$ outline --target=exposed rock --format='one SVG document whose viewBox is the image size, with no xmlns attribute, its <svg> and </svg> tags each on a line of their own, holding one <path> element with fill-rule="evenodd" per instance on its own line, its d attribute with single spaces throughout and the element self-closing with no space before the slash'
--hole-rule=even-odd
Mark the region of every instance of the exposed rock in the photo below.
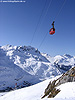
<svg viewBox="0 0 75 100">
<path fill-rule="evenodd" d="M 44 98 L 46 96 L 48 96 L 48 98 L 54 97 L 61 91 L 58 89 L 56 89 L 56 87 L 64 83 L 69 82 L 75 82 L 75 67 L 72 68 L 68 71 L 62 75 L 62 76 L 57 79 L 52 81 L 52 83 L 50 80 L 50 82 L 46 89 L 45 88 L 45 93 L 43 97 L 42 98 Z"/>
</svg>

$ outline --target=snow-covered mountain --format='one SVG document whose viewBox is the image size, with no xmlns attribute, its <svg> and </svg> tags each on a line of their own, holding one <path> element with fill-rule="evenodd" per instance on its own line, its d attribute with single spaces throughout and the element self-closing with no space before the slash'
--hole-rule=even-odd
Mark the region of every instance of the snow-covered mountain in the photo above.
<svg viewBox="0 0 75 100">
<path fill-rule="evenodd" d="M 1 95 L 0 100 L 75 100 L 75 82 L 69 82 L 61 85 L 57 87 L 57 88 L 61 90 L 56 96 L 55 98 L 47 98 L 47 95 L 45 98 L 41 99 L 44 93 L 44 91 L 47 86 L 49 82 L 54 80 L 58 78 L 57 77 L 53 79 L 49 79 L 44 81 L 32 86 L 17 90 L 5 93 L 6 94 L 1 93 L 2 97 Z"/>
<path fill-rule="evenodd" d="M 3 90 L 7 88 L 5 87 L 13 87 L 13 88 L 15 87 L 15 83 L 17 83 L 18 87 L 19 86 L 23 85 L 22 86 L 26 83 L 30 84 L 28 83 L 34 84 L 49 78 L 51 78 L 61 74 L 68 70 L 75 65 L 75 57 L 73 56 L 68 55 L 66 54 L 62 56 L 58 55 L 54 57 L 52 57 L 47 54 L 40 53 L 40 51 L 37 51 L 39 50 L 30 46 L 17 46 L 7 45 L 5 46 L 1 46 L 0 49 L 0 90 Z"/>
</svg>

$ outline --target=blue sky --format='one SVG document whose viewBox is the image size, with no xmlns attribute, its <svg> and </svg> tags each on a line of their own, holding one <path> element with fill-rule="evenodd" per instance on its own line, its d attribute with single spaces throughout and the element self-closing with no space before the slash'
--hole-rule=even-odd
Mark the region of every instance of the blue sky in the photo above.
<svg viewBox="0 0 75 100">
<path fill-rule="evenodd" d="M 64 1 L 65 0 L 22 0 L 27 2 L 23 3 L 25 2 L 19 3 L 21 2 L 15 3 L 0 3 L 0 46 L 9 44 L 14 45 L 20 45 L 25 46 L 23 45 L 30 46 L 30 45 L 32 46 L 39 49 L 42 52 L 50 54 L 51 56 L 67 54 L 65 53 L 70 54 L 75 56 L 75 31 L 74 33 L 75 27 L 75 0 L 66 0 L 65 4 L 62 9 L 61 9 L 62 5 Z M 53 26 L 51 26 L 52 22 L 56 17 L 55 23 L 55 27 L 56 31 L 54 35 L 51 36 L 49 33 L 49 29 Z M 19 1 L 21 0 L 17 0 Z M 60 13 L 59 12 L 60 10 Z"/>
</svg>

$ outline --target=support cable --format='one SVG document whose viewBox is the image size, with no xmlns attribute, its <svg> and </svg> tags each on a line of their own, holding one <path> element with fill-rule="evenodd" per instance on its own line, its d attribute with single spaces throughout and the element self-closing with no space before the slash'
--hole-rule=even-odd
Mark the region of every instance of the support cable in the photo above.
<svg viewBox="0 0 75 100">
<path fill-rule="evenodd" d="M 63 8 L 66 2 L 66 0 L 64 0 L 64 2 L 61 7 L 59 11 L 56 16 L 54 22 L 58 16 Z M 47 36 L 48 32 L 47 32 L 44 37 L 41 43 L 40 42 L 39 48 L 40 48 Z"/>
<path fill-rule="evenodd" d="M 45 6 L 47 2 L 46 0 L 45 3 L 40 16 L 37 24 L 34 32 L 31 40 L 30 45 L 32 44 L 35 34 L 39 25 L 41 18 L 45 8 Z"/>
<path fill-rule="evenodd" d="M 47 32 L 44 37 L 39 46 L 39 48 L 40 48 L 46 38 L 48 34 L 48 32 Z"/>
<path fill-rule="evenodd" d="M 55 21 L 58 16 L 63 8 L 66 2 L 66 0 L 64 0 L 64 1 L 61 7 L 54 20 Z"/>
<path fill-rule="evenodd" d="M 50 0 L 50 1 L 45 14 L 44 15 L 43 19 L 41 23 L 43 22 L 48 12 L 49 8 L 51 5 L 52 0 Z"/>
</svg>

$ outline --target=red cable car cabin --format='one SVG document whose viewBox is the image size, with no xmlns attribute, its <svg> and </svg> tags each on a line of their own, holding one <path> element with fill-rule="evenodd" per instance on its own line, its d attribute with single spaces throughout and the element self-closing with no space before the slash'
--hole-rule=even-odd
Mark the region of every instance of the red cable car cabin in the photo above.
<svg viewBox="0 0 75 100">
<path fill-rule="evenodd" d="M 49 34 L 52 35 L 55 33 L 55 28 L 51 28 L 49 31 Z"/>
</svg>

